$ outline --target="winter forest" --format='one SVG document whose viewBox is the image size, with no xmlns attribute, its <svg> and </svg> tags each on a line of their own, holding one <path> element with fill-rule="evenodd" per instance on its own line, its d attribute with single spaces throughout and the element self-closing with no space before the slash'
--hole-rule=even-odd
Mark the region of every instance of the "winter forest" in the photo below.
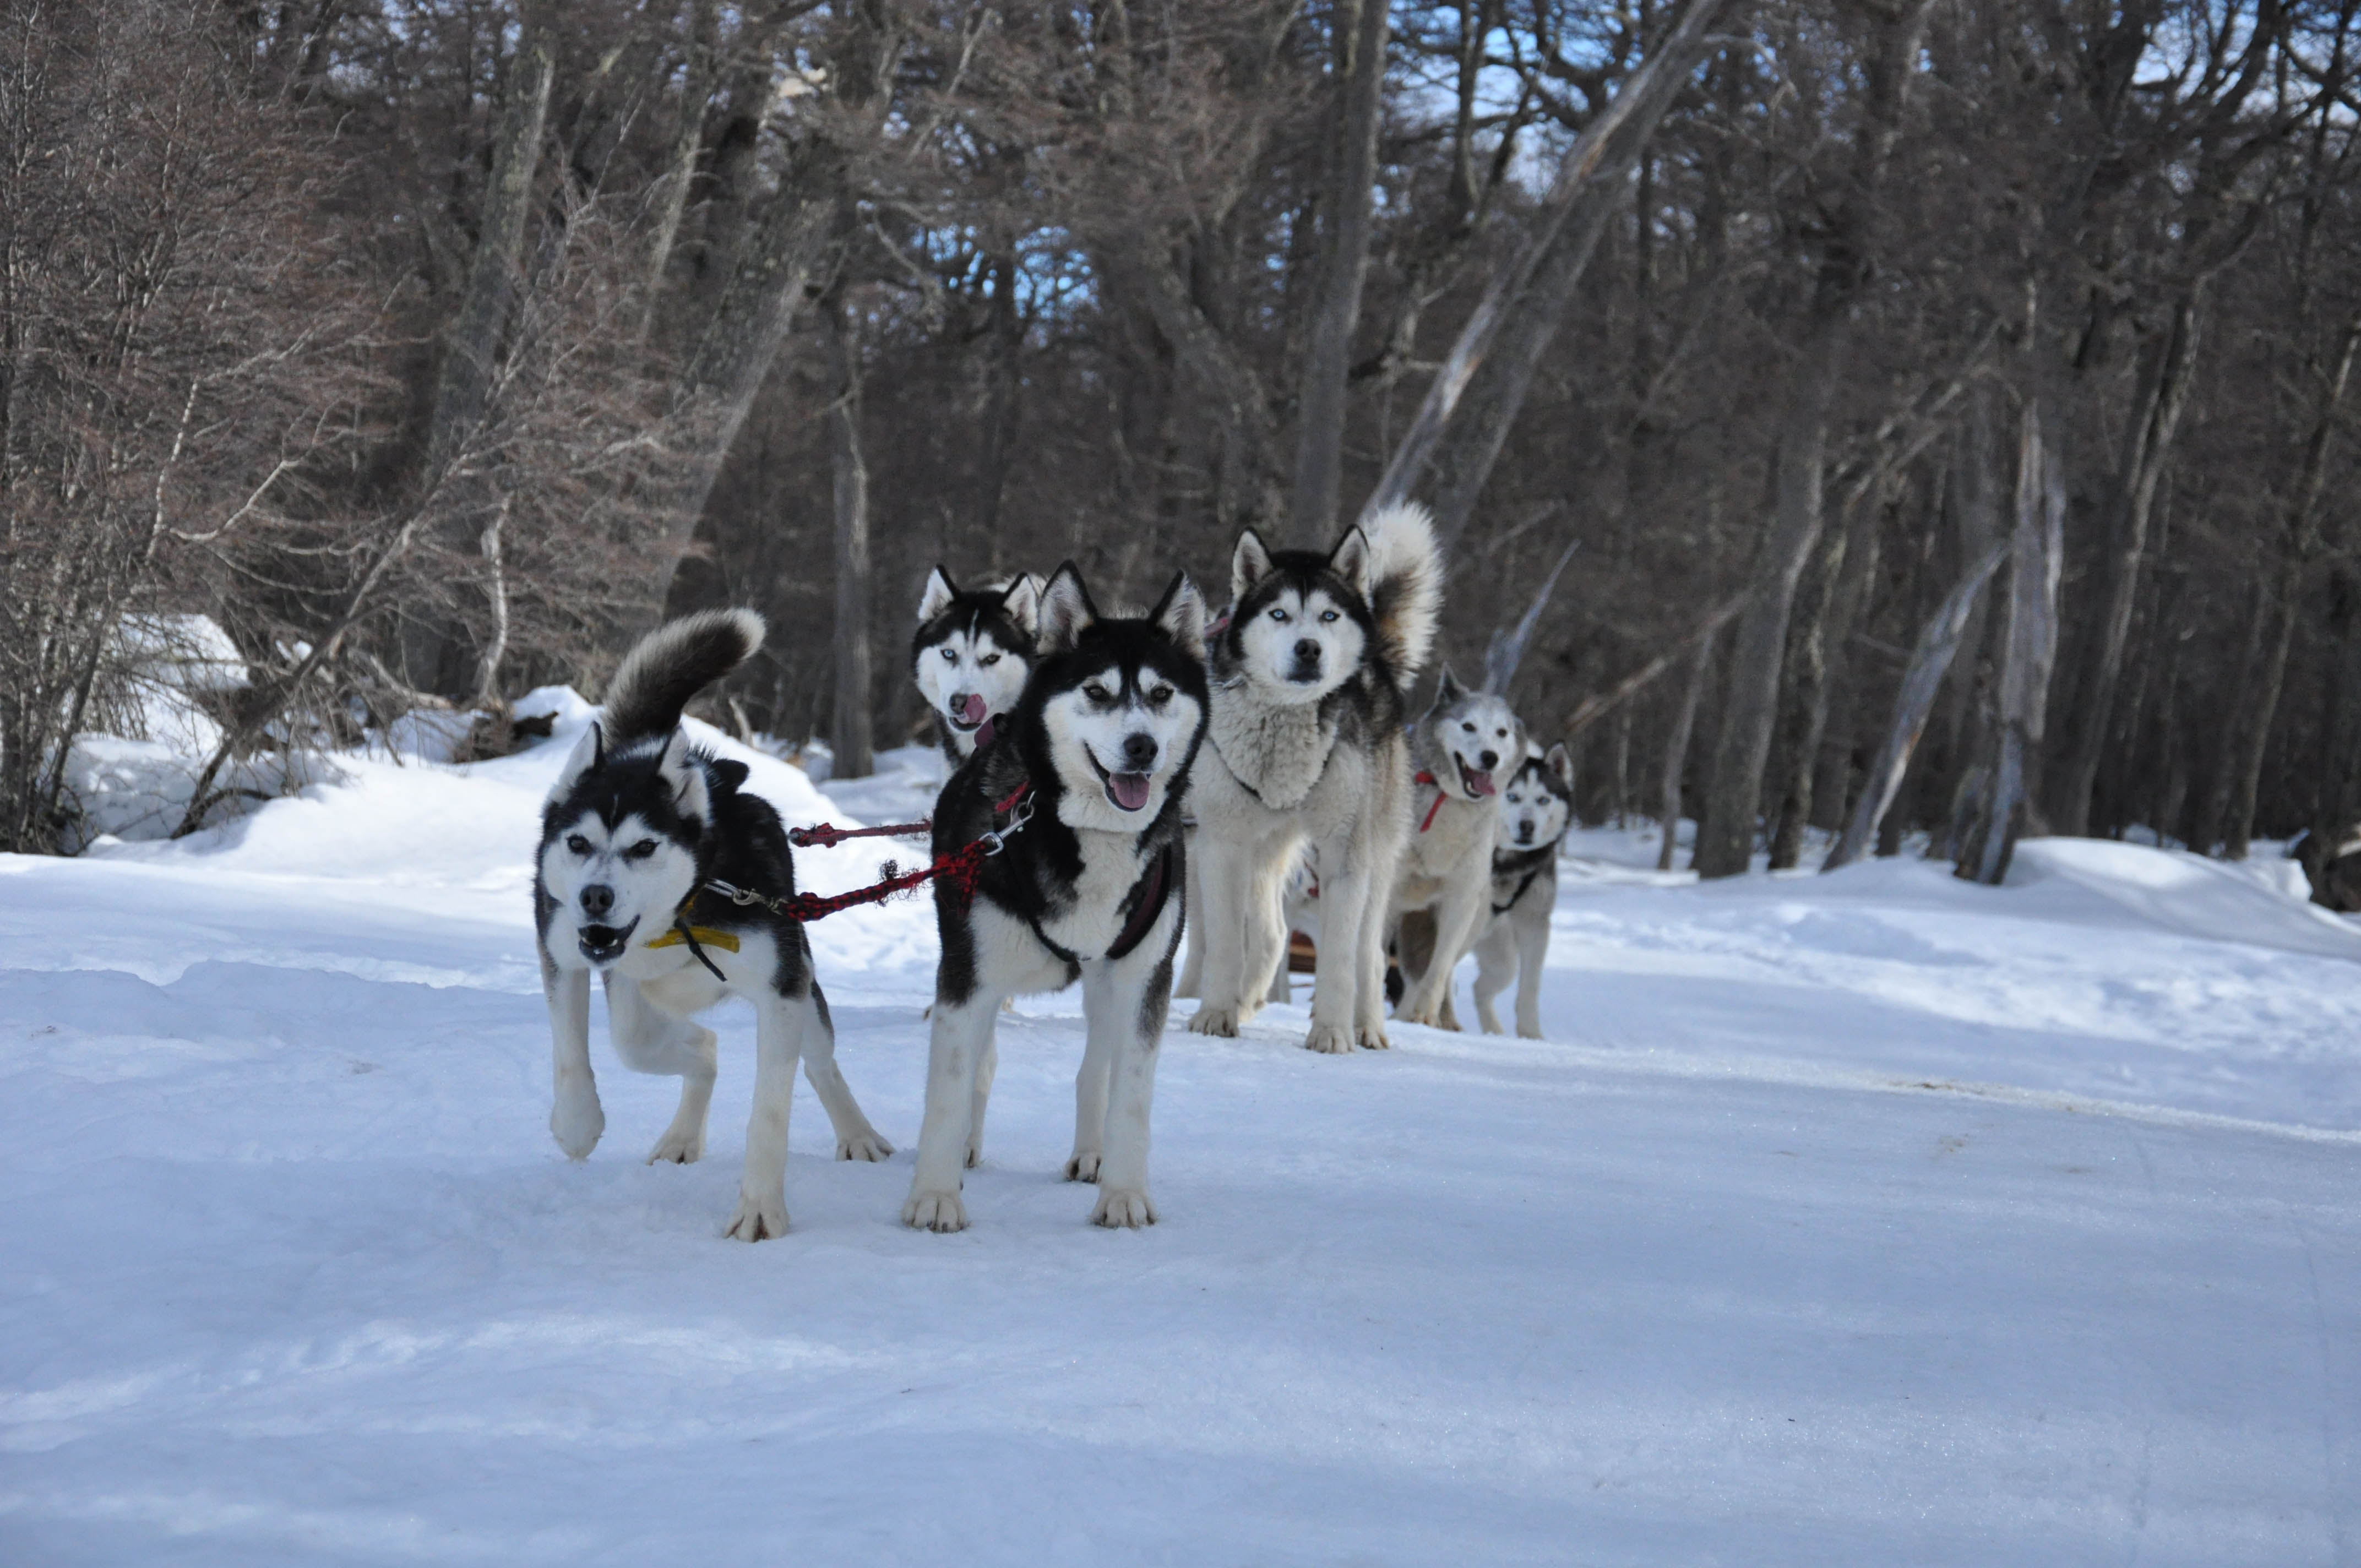
<svg viewBox="0 0 2361 1568">
<path fill-rule="evenodd" d="M 2356 6 L 2347 0 L 1201 0 L 1038 6 L 863 0 L 35 4 L 9 5 L 0 51 L 0 846 L 49 852 L 82 840 L 69 737 L 135 727 L 160 641 L 207 616 L 246 667 L 173 828 L 185 834 L 307 776 L 296 755 L 423 711 L 487 712 L 473 744 L 497 753 L 506 698 L 557 680 L 594 692 L 623 644 L 666 611 L 741 602 L 770 617 L 773 642 L 709 716 L 735 733 L 825 741 L 841 778 L 924 727 L 903 658 L 921 578 L 938 562 L 961 581 L 1074 561 L 1118 598 L 1149 594 L 1180 564 L 1220 599 L 1237 529 L 1323 544 L 1380 491 L 1433 505 L 1450 567 L 1443 654 L 1466 676 L 1532 610 L 1510 692 L 1539 743 L 1570 743 L 1586 820 L 1696 816 L 1700 873 L 1796 864 L 1806 828 L 1853 831 L 1846 857 L 1922 841 L 1990 878 L 2013 832 L 2158 837 L 2229 857 L 2311 828 L 2334 843 L 2361 810 L 2361 578 L 2345 511 L 2356 460 L 2347 389 L 2361 323 Z"/>
</svg>

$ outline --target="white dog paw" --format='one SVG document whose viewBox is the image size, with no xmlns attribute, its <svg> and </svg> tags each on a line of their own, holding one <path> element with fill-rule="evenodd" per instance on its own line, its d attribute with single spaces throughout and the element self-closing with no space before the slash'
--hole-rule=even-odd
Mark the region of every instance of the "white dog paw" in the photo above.
<svg viewBox="0 0 2361 1568">
<path fill-rule="evenodd" d="M 1395 1010 L 1394 1021 L 1433 1027 L 1442 1027 L 1439 1016 L 1439 1004 L 1432 1002 L 1419 1005 L 1407 998 L 1405 1003 Z"/>
<path fill-rule="evenodd" d="M 1063 1168 L 1064 1180 L 1094 1184 L 1098 1179 L 1102 1158 L 1099 1151 L 1078 1151 L 1069 1158 Z"/>
<path fill-rule="evenodd" d="M 1303 1043 L 1306 1049 L 1322 1054 L 1344 1054 L 1354 1050 L 1356 1042 L 1353 1034 L 1343 1025 L 1330 1022 L 1313 1022 Z"/>
<path fill-rule="evenodd" d="M 1158 1218 L 1155 1208 L 1145 1189 L 1112 1190 L 1103 1188 L 1092 1215 L 1092 1223 L 1110 1228 L 1137 1228 L 1155 1223 Z"/>
<path fill-rule="evenodd" d="M 604 1128 L 603 1111 L 595 1092 L 560 1097 L 553 1107 L 549 1125 L 554 1137 L 569 1158 L 579 1161 L 587 1158 L 600 1140 Z"/>
<path fill-rule="evenodd" d="M 1381 1024 L 1357 1025 L 1356 1033 L 1357 1042 L 1362 1048 L 1371 1050 L 1386 1050 L 1390 1048 L 1390 1042 Z"/>
<path fill-rule="evenodd" d="M 942 1234 L 950 1234 L 965 1229 L 969 1223 L 961 1197 L 958 1191 L 913 1191 L 902 1212 L 903 1223 L 914 1228 Z"/>
<path fill-rule="evenodd" d="M 1541 1040 L 1544 1037 L 1537 1026 L 1528 1027 L 1521 1025 L 1517 1031 L 1519 1037 L 1535 1040 Z"/>
<path fill-rule="evenodd" d="M 647 1157 L 648 1165 L 666 1162 L 683 1164 L 694 1163 L 701 1159 L 704 1152 L 704 1132 L 702 1127 L 689 1131 L 668 1130 Z"/>
<path fill-rule="evenodd" d="M 758 1198 L 743 1192 L 736 1213 L 721 1234 L 726 1237 L 751 1243 L 783 1237 L 788 1233 L 788 1218 L 783 1191 Z"/>
<path fill-rule="evenodd" d="M 1224 1037 L 1236 1037 L 1242 1025 L 1251 1017 L 1250 1010 L 1238 1006 L 1220 1006 L 1208 1003 L 1202 1005 L 1189 1021 L 1189 1028 L 1195 1033 Z"/>
<path fill-rule="evenodd" d="M 842 1161 L 882 1162 L 894 1154 L 894 1146 L 873 1129 L 849 1138 L 840 1139 L 837 1145 L 836 1158 Z"/>
<path fill-rule="evenodd" d="M 969 1144 L 965 1156 L 964 1168 L 970 1169 L 978 1168 L 981 1164 L 982 1149 L 980 1141 Z"/>
</svg>

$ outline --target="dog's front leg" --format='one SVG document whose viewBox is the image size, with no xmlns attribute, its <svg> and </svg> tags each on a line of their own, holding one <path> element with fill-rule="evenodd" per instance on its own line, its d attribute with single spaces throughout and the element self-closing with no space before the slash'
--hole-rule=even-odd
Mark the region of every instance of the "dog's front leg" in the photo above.
<svg viewBox="0 0 2361 1568">
<path fill-rule="evenodd" d="M 826 1026 L 820 1020 L 817 993 L 807 987 L 803 995 L 791 997 L 768 991 L 757 998 L 757 1065 L 740 1204 L 723 1234 L 751 1243 L 784 1236 L 789 1227 L 784 1188 L 795 1077 L 800 1052 L 807 1036 Z"/>
<path fill-rule="evenodd" d="M 968 1222 L 960 1192 L 980 1061 L 995 1031 L 999 994 L 979 990 L 956 1005 L 938 995 L 932 1019 L 929 1060 L 924 1111 L 912 1186 L 902 1213 L 905 1224 L 945 1234 L 964 1229 Z"/>
<path fill-rule="evenodd" d="M 1311 1025 L 1304 1043 L 1307 1049 L 1327 1053 L 1349 1052 L 1358 1042 L 1382 1049 L 1385 1042 L 1381 1028 L 1374 1034 L 1358 1026 L 1357 1004 L 1364 983 L 1369 927 L 1383 928 L 1382 900 L 1373 870 L 1348 838 L 1321 848 L 1321 938 L 1316 946 Z M 1382 969 L 1378 970 L 1378 994 L 1382 997 Z"/>
<path fill-rule="evenodd" d="M 1545 912 L 1537 918 L 1519 922 L 1516 936 L 1519 962 L 1519 976 L 1516 1009 L 1518 1034 L 1521 1038 L 1542 1039 L 1539 1013 L 1540 986 L 1551 933 L 1551 915 Z"/>
<path fill-rule="evenodd" d="M 1472 987 L 1480 1028 L 1488 1035 L 1504 1033 L 1495 1004 L 1499 996 L 1517 976 L 1518 936 L 1510 920 L 1497 921 L 1477 943 L 1474 949 L 1478 967 Z"/>
<path fill-rule="evenodd" d="M 1173 994 L 1176 998 L 1194 999 L 1202 996 L 1207 939 L 1204 926 L 1205 905 L 1198 836 L 1193 829 L 1187 836 L 1184 885 L 1187 908 L 1196 916 L 1184 934 L 1185 957 Z"/>
<path fill-rule="evenodd" d="M 1251 862 L 1259 846 L 1226 841 L 1222 835 L 1201 831 L 1199 840 L 1204 849 L 1202 886 L 1205 900 L 1202 913 L 1205 957 L 1200 1005 L 1189 1025 L 1193 1032 L 1233 1037 L 1256 1011 L 1256 1003 L 1245 994 L 1246 932 L 1257 883 Z"/>
<path fill-rule="evenodd" d="M 1435 932 L 1433 954 L 1426 970 L 1397 1011 L 1397 1017 L 1406 1022 L 1442 1026 L 1456 965 L 1473 936 L 1476 920 L 1484 912 L 1490 887 L 1488 876 L 1479 881 L 1460 876 L 1448 884 L 1434 907 Z"/>
<path fill-rule="evenodd" d="M 996 1028 L 984 1044 L 977 1067 L 968 1133 L 965 1163 L 967 1169 L 980 1167 L 985 1118 L 997 1067 Z"/>
<path fill-rule="evenodd" d="M 603 1134 L 604 1119 L 588 1056 L 590 972 L 587 970 L 560 970 L 544 959 L 544 992 L 552 1025 L 554 1102 L 549 1124 L 554 1137 L 571 1159 L 583 1160 L 592 1152 Z"/>
<path fill-rule="evenodd" d="M 1172 964 L 1169 948 L 1161 959 L 1145 959 L 1146 948 L 1121 960 L 1084 963 L 1084 998 L 1090 1052 L 1106 1053 L 1099 1123 L 1104 1151 L 1097 1168 L 1099 1194 L 1091 1217 L 1093 1223 L 1111 1228 L 1132 1228 L 1155 1223 L 1158 1216 L 1148 1185 L 1151 1110 L 1160 1036 L 1169 1007 Z M 1078 1149 L 1083 1130 L 1077 1124 Z"/>
<path fill-rule="evenodd" d="M 1082 966 L 1086 1035 L 1084 1054 L 1075 1082 L 1076 1113 L 1072 1151 L 1064 1168 L 1064 1178 L 1069 1181 L 1097 1182 L 1103 1167 L 1111 1069 L 1117 1049 L 1116 1030 L 1110 1022 L 1110 1009 L 1104 1000 L 1108 966 L 1104 960 L 1094 960 Z"/>
</svg>

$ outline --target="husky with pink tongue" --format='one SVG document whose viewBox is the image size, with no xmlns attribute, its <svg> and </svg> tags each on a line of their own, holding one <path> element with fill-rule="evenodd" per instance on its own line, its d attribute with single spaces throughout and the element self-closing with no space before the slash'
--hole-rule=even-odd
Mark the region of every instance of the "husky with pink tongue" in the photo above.
<svg viewBox="0 0 2361 1568">
<path fill-rule="evenodd" d="M 1401 1021 L 1448 1026 L 1446 1004 L 1454 966 L 1480 933 L 1491 887 L 1491 856 L 1499 813 L 1498 774 L 1521 766 L 1527 751 L 1524 728 L 1500 696 L 1466 690 L 1445 666 L 1433 705 L 1413 729 L 1412 748 L 1416 767 L 1409 839 L 1400 867 L 1387 927 L 1397 938 L 1405 913 L 1431 910 L 1433 927 L 1433 960 L 1416 976 L 1405 970 L 1406 991 L 1394 1014 Z"/>
<path fill-rule="evenodd" d="M 1037 613 L 1042 584 L 1029 574 L 961 591 L 939 565 L 930 572 L 920 602 L 912 653 L 914 679 L 937 718 L 944 755 L 954 770 L 995 736 L 999 722 L 1014 707 L 1036 657 Z"/>
</svg>

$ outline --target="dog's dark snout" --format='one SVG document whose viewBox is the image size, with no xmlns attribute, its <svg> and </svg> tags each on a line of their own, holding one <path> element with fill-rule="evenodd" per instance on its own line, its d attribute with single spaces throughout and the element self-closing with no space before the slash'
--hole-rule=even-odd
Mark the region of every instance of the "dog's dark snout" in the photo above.
<svg viewBox="0 0 2361 1568">
<path fill-rule="evenodd" d="M 607 884 L 589 884 L 582 889 L 579 896 L 583 912 L 596 919 L 601 919 L 610 913 L 614 905 L 614 891 Z"/>
<path fill-rule="evenodd" d="M 1135 733 L 1126 738 L 1122 748 L 1126 771 L 1143 773 L 1149 771 L 1155 762 L 1159 752 L 1159 744 L 1153 737 L 1144 733 Z"/>
<path fill-rule="evenodd" d="M 1295 657 L 1300 661 L 1307 663 L 1317 663 L 1322 648 L 1316 641 L 1310 639 L 1298 640 L 1294 647 Z"/>
<path fill-rule="evenodd" d="M 1490 772 L 1497 768 L 1499 762 L 1499 755 L 1495 751 L 1486 750 L 1480 755 L 1479 761 L 1484 771 Z"/>
</svg>

